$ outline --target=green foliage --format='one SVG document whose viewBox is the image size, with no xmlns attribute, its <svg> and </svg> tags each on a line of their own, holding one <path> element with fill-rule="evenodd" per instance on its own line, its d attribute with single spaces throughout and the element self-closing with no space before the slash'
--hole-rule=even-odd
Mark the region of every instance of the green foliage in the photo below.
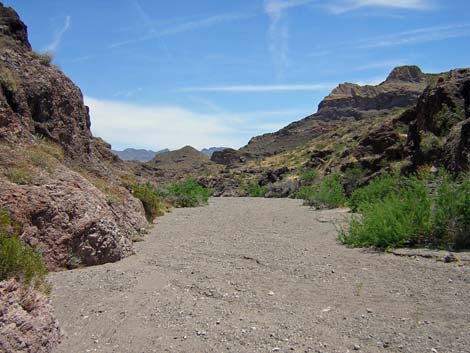
<svg viewBox="0 0 470 353">
<path fill-rule="evenodd" d="M 250 197 L 264 197 L 267 192 L 267 188 L 264 186 L 259 185 L 256 181 L 252 181 L 246 188 L 246 191 Z"/>
<path fill-rule="evenodd" d="M 353 246 L 371 246 L 382 248 L 421 244 L 456 249 L 470 247 L 470 177 L 466 176 L 459 179 L 454 179 L 441 170 L 438 178 L 428 176 L 420 179 L 416 177 L 400 177 L 396 175 L 385 175 L 353 193 L 349 203 L 352 208 L 361 213 L 352 218 L 348 231 L 341 234 L 340 239 L 346 244 Z"/>
<path fill-rule="evenodd" d="M 208 204 L 208 200 L 210 195 L 210 191 L 206 188 L 202 186 L 192 179 L 189 179 L 184 181 L 168 185 L 164 193 L 166 199 L 176 207 L 195 207 Z"/>
<path fill-rule="evenodd" d="M 361 215 L 352 218 L 350 225 L 348 234 L 342 233 L 341 240 L 346 244 L 354 246 L 374 246 L 380 248 L 394 247 L 417 243 L 431 231 L 431 200 L 428 191 L 424 182 L 414 178 L 403 180 L 403 184 L 399 187 L 398 191 L 389 193 L 382 197 L 377 198 L 371 202 L 363 202 L 360 206 Z"/>
<path fill-rule="evenodd" d="M 350 186 L 352 189 L 356 189 L 359 185 L 359 184 L 364 178 L 366 174 L 365 171 L 359 166 L 357 165 L 353 167 L 346 170 L 343 177 L 343 180 L 345 184 Z"/>
<path fill-rule="evenodd" d="M 141 201 L 143 205 L 145 211 L 146 217 L 149 222 L 153 222 L 156 217 L 163 215 L 163 206 L 157 189 L 150 181 L 145 183 L 135 183 L 132 187 L 132 191 L 133 195 Z"/>
<path fill-rule="evenodd" d="M 346 201 L 345 191 L 340 179 L 340 176 L 336 174 L 331 174 L 333 175 L 326 176 L 320 184 L 313 186 L 301 187 L 295 196 L 298 198 L 304 199 L 306 204 L 313 206 L 331 208 L 339 207 L 345 205 Z"/>
<path fill-rule="evenodd" d="M 12 222 L 7 211 L 0 209 L 0 281 L 12 278 L 16 278 L 25 284 L 41 287 L 44 283 L 47 270 L 43 262 L 41 254 L 32 248 L 24 244 L 17 236 L 18 226 Z"/>
<path fill-rule="evenodd" d="M 313 200 L 315 196 L 316 188 L 312 186 L 303 186 L 299 188 L 295 195 L 295 198 L 304 200 L 308 203 L 309 200 Z"/>
<path fill-rule="evenodd" d="M 438 130 L 442 132 L 442 134 L 446 134 L 452 127 L 452 126 L 461 121 L 465 119 L 465 113 L 461 110 L 455 111 L 446 104 L 444 104 L 441 109 L 433 118 L 435 126 Z"/>
<path fill-rule="evenodd" d="M 300 181 L 304 183 L 309 184 L 313 183 L 317 178 L 318 176 L 318 171 L 315 169 L 307 168 L 303 167 L 305 168 L 300 169 L 299 173 L 299 177 Z"/>
<path fill-rule="evenodd" d="M 400 183 L 400 176 L 397 174 L 385 174 L 380 176 L 373 180 L 367 185 L 354 191 L 348 201 L 348 206 L 355 212 L 360 211 L 362 207 L 369 204 L 373 204 L 384 199 L 390 195 L 396 193 L 399 187 Z"/>
<path fill-rule="evenodd" d="M 444 173 L 439 182 L 435 194 L 433 226 L 434 227 L 433 234 L 434 237 L 433 242 L 442 246 L 449 245 L 455 248 L 470 248 L 470 177 L 466 176 L 461 180 L 454 180 L 448 175 Z"/>
<path fill-rule="evenodd" d="M 28 185 L 32 183 L 32 179 L 31 172 L 28 168 L 22 167 L 14 167 L 9 169 L 8 169 L 6 173 L 5 172 L 6 176 L 10 181 L 19 185 Z"/>
</svg>

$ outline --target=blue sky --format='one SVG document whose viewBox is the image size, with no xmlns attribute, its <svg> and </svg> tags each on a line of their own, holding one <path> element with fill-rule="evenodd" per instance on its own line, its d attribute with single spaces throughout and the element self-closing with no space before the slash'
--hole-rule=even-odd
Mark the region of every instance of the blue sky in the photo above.
<svg viewBox="0 0 470 353">
<path fill-rule="evenodd" d="M 173 149 L 189 144 L 199 148 L 214 146 L 242 147 L 253 136 L 275 130 L 316 111 L 318 103 L 339 82 L 376 83 L 383 81 L 394 65 L 417 64 L 426 72 L 439 72 L 470 65 L 470 2 L 466 0 L 174 0 L 48 0 L 44 1 L 10 0 L 3 3 L 15 8 L 29 27 L 30 40 L 35 50 L 53 52 L 55 63 L 80 86 L 91 109 L 92 131 L 118 148 L 133 147 L 159 149 L 167 147 Z"/>
</svg>

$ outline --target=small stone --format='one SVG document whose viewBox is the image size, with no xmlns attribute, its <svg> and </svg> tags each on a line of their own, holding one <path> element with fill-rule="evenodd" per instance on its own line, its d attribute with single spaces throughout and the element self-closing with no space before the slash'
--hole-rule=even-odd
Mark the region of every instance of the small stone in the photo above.
<svg viewBox="0 0 470 353">
<path fill-rule="evenodd" d="M 269 291 L 268 294 L 269 296 L 273 296 L 276 294 L 272 291 Z"/>
<path fill-rule="evenodd" d="M 448 254 L 444 256 L 444 262 L 447 263 L 456 262 L 457 260 L 457 259 L 453 253 L 448 253 Z"/>
<path fill-rule="evenodd" d="M 353 345 L 353 350 L 357 350 L 356 351 L 361 349 L 362 348 L 358 345 Z"/>
<path fill-rule="evenodd" d="M 280 348 L 279 347 L 275 347 L 271 350 L 274 352 L 279 352 L 280 350 Z"/>
</svg>

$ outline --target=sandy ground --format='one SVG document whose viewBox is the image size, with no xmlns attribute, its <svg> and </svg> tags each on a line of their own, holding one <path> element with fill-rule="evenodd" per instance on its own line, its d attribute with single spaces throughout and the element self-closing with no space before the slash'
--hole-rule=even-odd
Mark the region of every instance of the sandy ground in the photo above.
<svg viewBox="0 0 470 353">
<path fill-rule="evenodd" d="M 445 263 L 432 259 L 404 257 L 358 249 L 348 249 L 337 242 L 335 228 L 331 221 L 345 216 L 341 211 L 312 211 L 295 200 L 263 199 L 212 199 L 209 207 L 177 210 L 159 219 L 154 229 L 143 242 L 137 244 L 137 254 L 118 263 L 54 274 L 50 276 L 53 286 L 52 301 L 65 335 L 58 352 L 120 352 L 125 353 L 182 352 L 394 352 L 428 353 L 470 352 L 470 267 L 463 263 Z"/>
</svg>

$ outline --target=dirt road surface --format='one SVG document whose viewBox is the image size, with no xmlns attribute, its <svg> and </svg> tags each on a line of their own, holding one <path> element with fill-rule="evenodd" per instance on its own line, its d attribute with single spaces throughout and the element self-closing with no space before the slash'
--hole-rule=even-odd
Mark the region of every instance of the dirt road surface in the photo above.
<svg viewBox="0 0 470 353">
<path fill-rule="evenodd" d="M 134 353 L 173 352 L 392 352 L 429 353 L 470 352 L 470 267 L 461 263 L 446 263 L 431 259 L 403 257 L 366 250 L 346 248 L 337 242 L 335 228 L 331 221 L 346 216 L 340 211 L 314 211 L 295 200 L 241 198 L 237 199 L 211 199 L 209 207 L 190 209 L 177 209 L 159 219 L 145 241 L 137 244 L 137 254 L 118 263 L 53 274 L 49 277 L 53 285 L 52 301 L 65 335 L 57 353 L 107 352 Z"/>
</svg>

